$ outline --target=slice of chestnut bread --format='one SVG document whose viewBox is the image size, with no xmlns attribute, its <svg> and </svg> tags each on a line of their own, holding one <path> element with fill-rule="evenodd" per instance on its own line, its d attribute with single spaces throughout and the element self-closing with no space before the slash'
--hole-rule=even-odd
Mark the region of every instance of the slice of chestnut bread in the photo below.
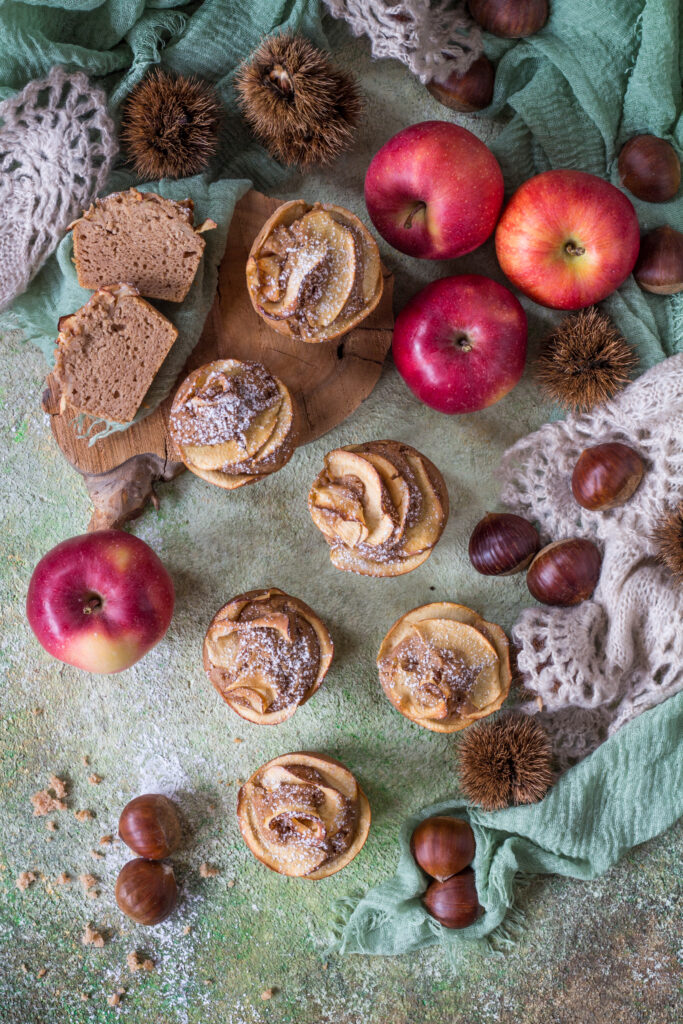
<svg viewBox="0 0 683 1024">
<path fill-rule="evenodd" d="M 119 284 L 98 290 L 83 307 L 73 314 L 60 318 L 53 378 L 61 390 L 60 407 L 62 411 L 68 406 L 78 412 L 120 423 L 128 423 L 134 418 L 157 372 L 177 337 L 177 328 L 139 295 L 138 290 L 127 284 Z"/>
<path fill-rule="evenodd" d="M 193 225 L 194 210 L 192 200 L 176 202 L 153 193 L 142 193 L 132 188 L 96 200 L 80 219 L 73 223 L 74 260 L 80 287 L 98 289 L 123 280 L 134 285 L 142 296 L 179 302 L 184 300 L 195 277 L 205 246 L 202 232 L 217 226 L 209 219 L 196 230 Z"/>
</svg>

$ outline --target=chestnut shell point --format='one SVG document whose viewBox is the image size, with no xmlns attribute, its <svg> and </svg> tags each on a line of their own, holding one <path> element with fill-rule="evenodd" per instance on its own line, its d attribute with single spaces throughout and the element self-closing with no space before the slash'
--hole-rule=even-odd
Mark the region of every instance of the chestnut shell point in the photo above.
<svg viewBox="0 0 683 1024">
<path fill-rule="evenodd" d="M 574 538 L 554 542 L 541 549 L 532 562 L 527 573 L 527 583 L 529 591 L 536 600 L 547 605 L 566 607 L 577 605 L 591 596 L 599 580 L 602 557 L 600 551 L 592 541 L 584 538 Z"/>
<path fill-rule="evenodd" d="M 443 881 L 471 864 L 475 854 L 475 841 L 473 832 L 468 822 L 462 819 L 448 816 L 433 816 L 419 823 L 413 832 L 410 842 L 410 850 L 415 861 L 428 875 L 439 881 Z"/>
<path fill-rule="evenodd" d="M 181 827 L 174 804 L 169 798 L 161 794 L 144 794 L 133 799 L 124 807 L 119 820 L 119 834 L 124 843 L 141 857 L 151 860 L 160 860 L 168 856 L 179 846 L 182 836 Z"/>
<path fill-rule="evenodd" d="M 115 899 L 120 910 L 137 923 L 148 926 L 158 924 L 168 917 L 177 903 L 177 887 L 173 870 L 169 864 L 137 858 L 126 863 L 119 874 L 115 888 Z"/>
<path fill-rule="evenodd" d="M 475 873 L 471 866 L 443 881 L 433 881 L 422 899 L 427 912 L 445 927 L 451 929 L 462 929 L 474 923 L 483 911 L 478 899 L 475 882 Z"/>
<path fill-rule="evenodd" d="M 633 495 L 640 483 L 644 472 L 644 465 L 639 453 L 629 446 L 619 442 L 609 442 L 587 448 L 581 454 L 574 467 L 571 482 L 572 492 L 577 503 L 584 508 L 591 511 L 606 511 L 622 505 Z"/>
</svg>

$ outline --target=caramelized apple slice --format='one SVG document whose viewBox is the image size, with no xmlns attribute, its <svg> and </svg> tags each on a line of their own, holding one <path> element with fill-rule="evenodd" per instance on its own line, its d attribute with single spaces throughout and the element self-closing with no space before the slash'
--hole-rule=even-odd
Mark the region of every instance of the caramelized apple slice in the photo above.
<svg viewBox="0 0 683 1024">
<path fill-rule="evenodd" d="M 326 328 L 335 321 L 348 301 L 355 282 L 358 262 L 353 234 L 349 229 L 337 222 L 324 209 L 315 209 L 304 216 L 297 226 L 301 226 L 301 243 L 304 249 L 312 245 L 314 249 L 327 245 L 326 278 L 318 293 L 315 303 L 307 303 L 304 308 L 305 316 L 312 329 Z"/>
<path fill-rule="evenodd" d="M 362 502 L 364 521 L 367 531 L 363 543 L 369 546 L 380 546 L 391 537 L 395 527 L 395 517 L 393 505 L 387 489 L 375 467 L 370 464 L 364 457 L 342 448 L 333 451 L 326 456 L 327 474 L 333 479 L 339 480 L 348 477 L 356 477 L 363 486 Z"/>
<path fill-rule="evenodd" d="M 322 267 L 327 258 L 329 250 L 329 244 L 327 240 L 314 238 L 309 245 L 300 246 L 288 254 L 284 268 L 284 273 L 288 273 L 284 294 L 277 302 L 262 302 L 261 307 L 267 315 L 276 319 L 287 319 L 297 312 L 300 302 L 300 294 L 306 281 L 311 275 Z"/>
</svg>

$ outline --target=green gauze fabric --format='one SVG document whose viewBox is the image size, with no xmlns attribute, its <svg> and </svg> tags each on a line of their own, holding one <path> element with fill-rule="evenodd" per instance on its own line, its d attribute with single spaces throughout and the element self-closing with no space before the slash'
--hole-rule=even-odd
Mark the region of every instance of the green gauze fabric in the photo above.
<svg viewBox="0 0 683 1024">
<path fill-rule="evenodd" d="M 651 133 L 669 140 L 683 156 L 683 110 L 681 81 L 683 77 L 683 17 L 679 0 L 551 0 L 549 21 L 541 32 L 517 44 L 485 35 L 485 50 L 497 64 L 494 100 L 484 116 L 512 111 L 512 117 L 492 147 L 503 168 L 507 195 L 531 175 L 553 168 L 574 168 L 598 174 L 618 185 L 617 157 L 623 144 L 635 134 Z M 641 372 L 667 356 L 683 351 L 683 293 L 670 298 L 643 293 L 632 277 L 602 304 L 638 351 Z M 643 203 L 631 196 L 643 232 L 665 223 L 683 231 L 683 202 L 679 196 L 666 204 Z"/>
<path fill-rule="evenodd" d="M 316 0 L 206 0 L 201 4 L 178 0 L 53 0 L 47 5 L 16 2 L 0 6 L 0 100 L 8 97 L 29 81 L 45 77 L 53 66 L 60 63 L 67 71 L 83 71 L 108 93 L 112 115 L 118 119 L 123 99 L 152 65 L 183 74 L 197 74 L 214 83 L 225 111 L 217 155 L 204 175 L 176 181 L 166 180 L 141 187 L 176 200 L 191 198 L 195 205 L 195 224 L 211 217 L 219 227 L 207 233 L 205 254 L 188 297 L 182 304 L 154 303 L 179 329 L 178 339 L 158 374 L 136 419 L 146 415 L 167 396 L 199 337 L 216 290 L 218 269 L 235 203 L 253 182 L 258 188 L 271 188 L 284 178 L 284 171 L 255 143 L 238 112 L 232 79 L 236 68 L 264 36 L 276 30 L 297 29 L 324 46 Z M 51 365 L 59 317 L 80 308 L 92 293 L 79 288 L 72 260 L 72 240 L 69 232 L 26 291 L 0 320 L 0 326 L 19 326 L 27 339 L 37 343 Z M 103 194 L 141 184 L 121 156 Z M 100 436 L 123 425 L 92 423 L 92 437 Z"/>
<path fill-rule="evenodd" d="M 683 814 L 683 757 L 680 750 L 683 731 L 683 692 L 627 724 L 586 759 L 563 776 L 540 804 L 487 813 L 467 806 L 462 800 L 443 802 L 427 808 L 406 821 L 401 834 L 401 855 L 396 875 L 367 894 L 358 905 L 340 908 L 342 921 L 334 948 L 340 951 L 374 954 L 401 954 L 439 943 L 451 951 L 461 942 L 490 935 L 494 946 L 510 942 L 506 928 L 499 928 L 513 901 L 513 884 L 516 874 L 554 873 L 589 880 L 610 868 L 628 849 L 664 831 Z M 460 931 L 446 930 L 423 910 L 420 898 L 428 881 L 409 854 L 409 838 L 418 822 L 430 814 L 450 814 L 470 819 L 476 841 L 475 872 L 479 899 L 486 911 L 474 925 Z"/>
<path fill-rule="evenodd" d="M 676 696 L 628 725 L 584 761 L 564 775 L 541 804 L 487 815 L 456 800 L 423 809 L 406 823 L 401 839 L 402 854 L 396 876 L 358 900 L 341 905 L 333 949 L 376 954 L 396 954 L 439 943 L 450 949 L 463 941 L 490 935 L 492 941 L 503 941 L 511 917 L 500 927 L 513 901 L 513 879 L 516 873 L 551 872 L 583 878 L 595 877 L 616 862 L 625 850 L 665 830 L 683 814 L 683 754 L 679 743 L 683 730 L 683 695 Z M 502 166 L 508 195 L 529 176 L 551 168 L 570 167 L 595 173 L 618 184 L 617 157 L 622 144 L 634 134 L 652 133 L 668 139 L 683 153 L 681 14 L 679 0 L 552 0 L 550 21 L 539 34 L 517 43 L 485 36 L 485 48 L 497 65 L 494 103 L 482 116 L 508 113 L 512 116 L 492 146 Z M 418 821 L 436 812 L 469 816 L 477 838 L 476 878 L 485 915 L 467 930 L 449 932 L 426 914 L 419 899 L 426 881 L 409 854 L 408 839 Z M 683 294 L 673 297 L 646 295 L 631 278 L 603 304 L 640 356 L 640 371 L 683 349 Z M 665 204 L 647 204 L 632 198 L 643 231 L 667 223 L 683 231 L 683 202 L 680 198 Z"/>
</svg>

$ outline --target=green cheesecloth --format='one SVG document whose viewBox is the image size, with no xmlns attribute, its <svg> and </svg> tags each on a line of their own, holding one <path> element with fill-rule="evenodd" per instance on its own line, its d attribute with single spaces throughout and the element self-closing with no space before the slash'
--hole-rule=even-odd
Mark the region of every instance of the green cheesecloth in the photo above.
<svg viewBox="0 0 683 1024">
<path fill-rule="evenodd" d="M 488 814 L 467 807 L 457 799 L 424 810 L 404 824 L 398 874 L 360 899 L 339 907 L 335 949 L 391 955 L 438 943 L 447 948 L 495 932 L 494 941 L 505 943 L 515 875 L 546 871 L 588 879 L 608 869 L 627 849 L 663 831 L 683 813 L 683 763 L 679 740 L 683 725 L 683 693 L 628 724 L 559 781 L 541 804 Z M 155 64 L 183 73 L 197 72 L 215 83 L 227 112 L 217 155 L 206 176 L 150 186 L 172 199 L 194 198 L 197 224 L 209 216 L 219 227 L 206 235 L 206 258 L 183 306 L 159 305 L 180 329 L 179 339 L 148 402 L 153 406 L 173 382 L 199 335 L 215 291 L 217 273 L 234 204 L 251 182 L 272 192 L 283 172 L 253 141 L 236 111 L 232 77 L 236 65 L 274 28 L 296 28 L 323 45 L 318 0 L 204 0 L 202 4 L 168 0 L 54 0 L 52 5 L 0 1 L 0 100 L 61 63 L 68 71 L 82 70 L 107 91 L 114 118 L 131 87 Z M 510 119 L 492 146 L 504 170 L 507 195 L 525 178 L 550 167 L 577 167 L 616 181 L 616 157 L 624 140 L 641 131 L 662 135 L 683 150 L 681 111 L 681 26 L 678 0 L 551 0 L 551 21 L 538 35 L 516 44 L 486 37 L 487 52 L 498 62 L 494 103 L 485 115 L 502 114 Z M 406 844 L 416 822 L 428 814 L 446 812 L 469 816 L 478 842 L 475 866 L 479 896 L 487 912 L 475 925 L 458 933 L 442 929 L 420 906 L 426 880 L 411 860 Z M 646 296 L 631 279 L 603 304 L 641 356 L 641 370 L 683 349 L 683 297 Z M 51 358 L 57 317 L 81 306 L 90 294 L 77 286 L 69 234 L 10 311 L 25 334 Z M 643 230 L 667 223 L 683 230 L 683 204 L 680 199 L 667 204 L 634 203 Z M 110 178 L 106 191 L 126 188 L 139 181 L 120 165 Z"/>
</svg>

